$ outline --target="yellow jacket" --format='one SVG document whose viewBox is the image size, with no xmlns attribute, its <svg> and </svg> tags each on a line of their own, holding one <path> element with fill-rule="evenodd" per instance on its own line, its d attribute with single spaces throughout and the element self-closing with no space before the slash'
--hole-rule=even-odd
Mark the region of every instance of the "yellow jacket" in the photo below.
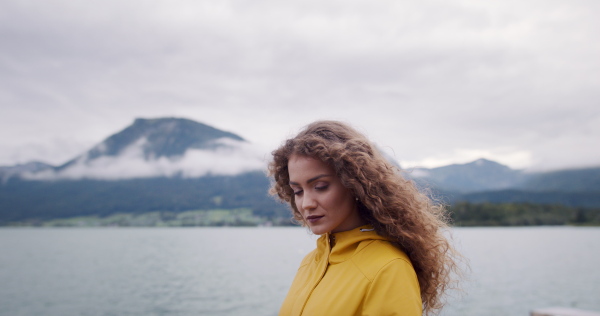
<svg viewBox="0 0 600 316">
<path fill-rule="evenodd" d="M 294 315 L 319 316 L 370 315 L 374 316 L 395 315 L 422 315 L 422 304 L 419 285 L 415 272 L 407 255 L 378 234 L 368 225 L 349 231 L 322 235 L 317 241 L 317 248 L 307 255 L 302 262 L 286 298 L 279 312 L 280 316 Z"/>
</svg>

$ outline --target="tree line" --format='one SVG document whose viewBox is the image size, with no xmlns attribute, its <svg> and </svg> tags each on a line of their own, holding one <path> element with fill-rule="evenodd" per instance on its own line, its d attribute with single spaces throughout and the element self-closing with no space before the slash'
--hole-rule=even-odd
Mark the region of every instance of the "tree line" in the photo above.
<svg viewBox="0 0 600 316">
<path fill-rule="evenodd" d="M 571 207 L 559 204 L 510 203 L 481 203 L 459 202 L 449 206 L 450 217 L 454 226 L 524 226 L 547 225 L 600 225 L 600 208 Z"/>
</svg>

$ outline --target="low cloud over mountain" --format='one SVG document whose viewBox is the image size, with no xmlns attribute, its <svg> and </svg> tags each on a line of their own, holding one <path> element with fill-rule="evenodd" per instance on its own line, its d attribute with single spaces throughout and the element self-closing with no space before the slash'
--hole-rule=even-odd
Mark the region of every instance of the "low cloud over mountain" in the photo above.
<svg viewBox="0 0 600 316">
<path fill-rule="evenodd" d="M 266 159 L 263 151 L 237 135 L 216 129 L 204 124 L 182 118 L 162 118 L 158 119 L 136 119 L 134 123 L 122 131 L 111 136 L 85 153 L 58 167 L 29 170 L 19 173 L 22 178 L 33 180 L 80 179 L 97 179 L 114 180 L 134 178 L 161 177 L 171 177 L 175 176 L 189 178 L 210 175 L 233 175 L 254 170 L 260 170 L 266 168 Z"/>
</svg>

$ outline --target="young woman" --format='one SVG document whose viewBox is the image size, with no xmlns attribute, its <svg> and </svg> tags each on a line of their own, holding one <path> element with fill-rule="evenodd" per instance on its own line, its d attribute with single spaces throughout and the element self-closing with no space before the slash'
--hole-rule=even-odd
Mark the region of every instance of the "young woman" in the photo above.
<svg viewBox="0 0 600 316">
<path fill-rule="evenodd" d="M 459 256 L 442 232 L 446 226 L 444 219 L 444 208 L 433 203 L 415 187 L 413 183 L 404 179 L 397 167 L 388 162 L 364 136 L 345 124 L 333 121 L 319 121 L 309 125 L 295 137 L 287 140 L 284 145 L 273 152 L 273 160 L 269 166 L 269 173 L 275 180 L 270 192 L 291 205 L 295 220 L 309 228 L 314 234 L 321 235 L 317 242 L 317 248 L 304 258 L 280 311 L 280 315 L 417 315 L 436 313 L 443 305 L 442 296 L 452 281 L 451 273 L 458 270 L 456 260 Z"/>
</svg>

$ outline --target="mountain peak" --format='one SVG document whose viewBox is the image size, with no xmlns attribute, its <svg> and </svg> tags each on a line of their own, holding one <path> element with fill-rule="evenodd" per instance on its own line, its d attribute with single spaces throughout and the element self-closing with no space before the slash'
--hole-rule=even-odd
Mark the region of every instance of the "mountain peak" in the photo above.
<svg viewBox="0 0 600 316">
<path fill-rule="evenodd" d="M 495 162 L 491 161 L 484 158 L 479 158 L 481 159 L 478 159 L 472 162 L 473 163 L 477 165 L 482 165 L 491 163 L 498 164 Z"/>
<path fill-rule="evenodd" d="M 521 173 L 497 162 L 482 158 L 463 164 L 455 164 L 429 169 L 419 169 L 413 177 L 418 179 L 423 182 L 426 182 L 445 190 L 453 190 L 461 192 L 467 192 L 493 190 L 507 188 L 521 180 Z"/>
<path fill-rule="evenodd" d="M 501 169 L 510 170 L 511 168 L 507 166 L 494 161 L 489 160 L 484 158 L 481 158 L 476 160 L 469 163 L 463 164 L 463 166 L 477 167 L 482 168 L 497 168 Z"/>
<path fill-rule="evenodd" d="M 83 178 L 116 179 L 163 176 L 199 177 L 208 174 L 234 174 L 263 168 L 265 164 L 260 149 L 251 144 L 238 135 L 217 129 L 207 125 L 187 119 L 171 117 L 150 119 L 138 118 L 126 128 L 110 136 L 86 152 L 60 166 L 39 172 L 24 172 L 23 176 L 32 179 L 76 179 Z"/>
<path fill-rule="evenodd" d="M 187 119 L 170 117 L 152 119 L 136 118 L 132 124 L 121 131 L 112 135 L 86 153 L 85 160 L 93 160 L 103 156 L 118 156 L 133 146 L 140 145 L 145 160 L 154 160 L 163 157 L 169 158 L 182 156 L 189 149 L 213 150 L 226 145 L 217 140 L 226 139 L 241 142 L 246 142 L 243 138 L 233 133 L 222 131 L 201 123 Z M 83 157 L 79 157 L 66 163 L 61 168 L 69 166 Z"/>
<path fill-rule="evenodd" d="M 225 138 L 245 142 L 243 138 L 235 134 L 219 130 L 207 125 L 187 119 L 179 118 L 167 118 L 149 119 L 137 118 L 132 125 L 120 132 L 109 137 L 104 143 L 106 146 L 106 154 L 111 155 L 117 154 L 126 147 L 143 138 L 147 141 L 144 147 L 144 154 L 146 158 L 154 158 L 180 156 L 184 154 L 187 149 L 214 149 L 219 146 L 214 140 Z"/>
</svg>

